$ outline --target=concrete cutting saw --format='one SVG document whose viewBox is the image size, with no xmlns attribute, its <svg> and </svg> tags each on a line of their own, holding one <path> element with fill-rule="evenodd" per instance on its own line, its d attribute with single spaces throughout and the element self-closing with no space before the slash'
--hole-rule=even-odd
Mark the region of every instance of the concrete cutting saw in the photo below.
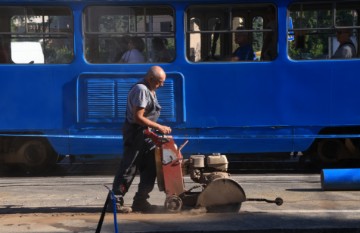
<svg viewBox="0 0 360 233">
<path fill-rule="evenodd" d="M 179 148 L 175 143 L 172 136 L 158 134 L 150 130 L 145 130 L 144 134 L 151 138 L 156 145 L 155 156 L 157 175 L 158 190 L 166 192 L 165 208 L 171 212 L 178 212 L 185 206 L 193 208 L 206 208 L 207 212 L 237 212 L 241 209 L 241 204 L 246 201 L 262 201 L 279 205 L 283 205 L 283 199 L 278 197 L 274 200 L 270 200 L 261 198 L 247 198 L 243 189 L 235 180 L 231 179 L 230 174 L 227 172 L 228 168 L 227 156 L 215 153 L 207 156 L 203 155 L 191 155 L 188 159 L 184 159 L 181 153 L 181 149 L 189 142 L 185 141 Z M 184 175 L 188 175 L 197 184 L 187 189 L 185 188 Z"/>
</svg>

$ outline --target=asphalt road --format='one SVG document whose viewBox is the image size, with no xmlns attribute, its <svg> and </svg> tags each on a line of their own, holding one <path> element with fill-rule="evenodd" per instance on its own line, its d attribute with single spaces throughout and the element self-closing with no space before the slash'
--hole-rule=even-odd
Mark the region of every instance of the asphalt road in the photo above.
<svg viewBox="0 0 360 233">
<path fill-rule="evenodd" d="M 118 232 L 360 232 L 360 191 L 321 191 L 320 175 L 277 174 L 245 175 L 232 175 L 232 177 L 243 187 L 248 198 L 262 198 L 273 199 L 280 196 L 285 200 L 282 206 L 260 202 L 244 202 L 239 212 L 223 214 L 215 213 L 207 213 L 203 210 L 188 209 L 176 214 L 170 214 L 164 211 L 154 214 L 146 214 L 134 213 L 117 215 L 118 227 Z M 40 177 L 0 177 L 0 232 L 6 233 L 15 232 L 31 232 L 35 233 L 48 232 L 75 232 L 80 233 L 95 232 L 100 215 L 101 210 L 108 192 L 104 185 L 111 185 L 113 177 L 109 175 L 99 175 L 95 176 L 62 176 Z M 166 195 L 155 188 L 151 195 L 150 202 L 159 206 L 163 206 Z M 107 213 L 105 219 L 102 232 L 114 232 L 114 221 L 113 214 Z M 125 198 L 125 204 L 130 206 L 138 181 L 136 177 L 128 194 Z M 186 176 L 185 181 L 187 189 L 195 184 Z"/>
</svg>

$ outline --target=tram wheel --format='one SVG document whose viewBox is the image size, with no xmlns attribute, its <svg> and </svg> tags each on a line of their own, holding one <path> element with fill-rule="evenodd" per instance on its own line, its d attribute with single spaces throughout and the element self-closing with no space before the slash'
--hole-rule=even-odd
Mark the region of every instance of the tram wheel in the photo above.
<svg viewBox="0 0 360 233">
<path fill-rule="evenodd" d="M 17 157 L 19 158 L 20 164 L 21 169 L 29 173 L 40 173 L 46 171 L 51 167 L 56 164 L 57 160 L 58 160 L 58 156 L 55 151 L 51 148 L 49 144 L 43 140 L 30 140 L 24 142 L 17 151 Z"/>
<path fill-rule="evenodd" d="M 342 154 L 346 153 L 345 145 L 344 144 L 342 140 L 336 139 L 324 139 L 319 142 L 317 151 L 319 158 L 322 163 L 332 164 L 337 162 L 340 158 Z"/>
</svg>

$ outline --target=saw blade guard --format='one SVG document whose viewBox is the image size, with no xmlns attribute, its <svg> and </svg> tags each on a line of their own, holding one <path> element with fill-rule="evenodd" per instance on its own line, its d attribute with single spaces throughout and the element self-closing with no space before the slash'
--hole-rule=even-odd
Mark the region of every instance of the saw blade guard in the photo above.
<svg viewBox="0 0 360 233">
<path fill-rule="evenodd" d="M 208 212 L 239 212 L 242 202 L 246 201 L 246 196 L 244 191 L 240 185 L 235 181 L 231 179 L 227 178 L 218 178 L 209 183 L 206 187 L 200 194 L 197 200 L 196 208 L 205 207 Z"/>
</svg>

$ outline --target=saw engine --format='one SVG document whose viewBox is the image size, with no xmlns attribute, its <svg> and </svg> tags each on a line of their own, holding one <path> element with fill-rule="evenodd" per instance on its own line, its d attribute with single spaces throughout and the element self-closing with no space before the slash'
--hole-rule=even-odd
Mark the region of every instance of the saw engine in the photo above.
<svg viewBox="0 0 360 233">
<path fill-rule="evenodd" d="M 227 172 L 228 168 L 228 161 L 226 156 L 218 153 L 214 153 L 213 155 L 207 155 L 209 156 L 201 155 L 191 155 L 189 159 L 184 160 L 183 165 L 183 175 L 189 175 L 194 182 L 204 184 L 208 184 L 214 180 L 218 178 L 230 178 L 230 174 Z"/>
</svg>

